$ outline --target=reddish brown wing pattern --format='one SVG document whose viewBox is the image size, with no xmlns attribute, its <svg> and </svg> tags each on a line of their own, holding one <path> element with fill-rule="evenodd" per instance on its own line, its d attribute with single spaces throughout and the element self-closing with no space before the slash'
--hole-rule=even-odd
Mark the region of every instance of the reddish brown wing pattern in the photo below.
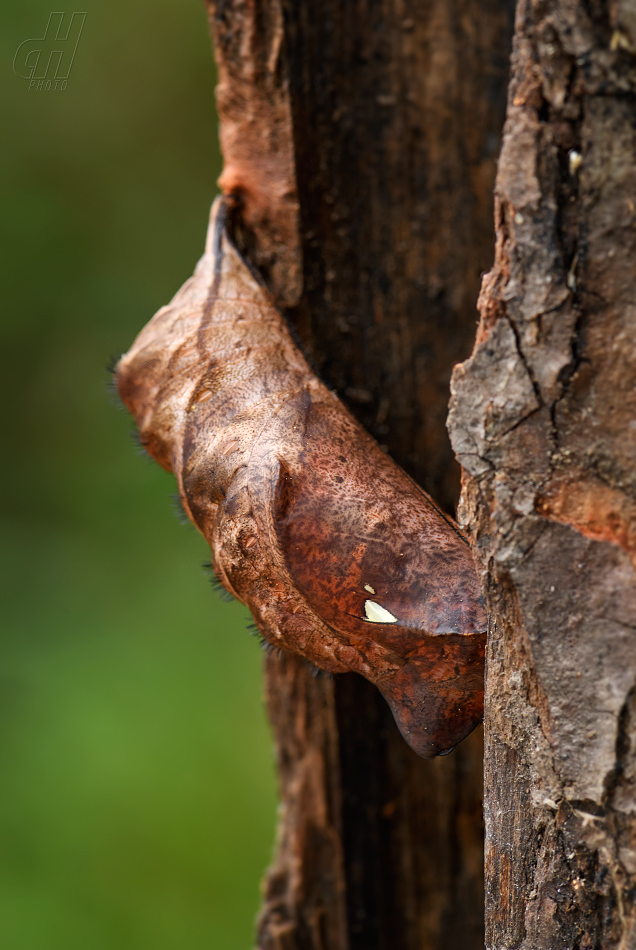
<svg viewBox="0 0 636 950">
<path fill-rule="evenodd" d="M 388 702 L 403 736 L 416 752 L 428 758 L 447 751 L 470 732 L 482 718 L 485 611 L 469 547 L 454 524 L 380 448 L 314 374 L 293 341 L 284 320 L 225 233 L 228 200 L 221 198 L 213 205 L 206 250 L 193 275 L 168 306 L 158 312 L 117 365 L 119 392 L 138 423 L 142 442 L 158 462 L 176 475 L 184 508 L 210 544 L 215 572 L 229 591 L 249 606 L 264 637 L 276 646 L 300 654 L 319 667 L 333 672 L 356 671 L 377 685 Z"/>
</svg>

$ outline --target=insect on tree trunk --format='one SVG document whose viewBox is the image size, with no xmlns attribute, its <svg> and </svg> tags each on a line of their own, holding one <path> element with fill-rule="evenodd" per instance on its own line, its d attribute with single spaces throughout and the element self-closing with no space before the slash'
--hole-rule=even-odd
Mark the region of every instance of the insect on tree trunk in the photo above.
<svg viewBox="0 0 636 950">
<path fill-rule="evenodd" d="M 582 3 L 521 1 L 518 9 L 507 120 L 497 179 L 496 263 L 482 285 L 480 326 L 473 356 L 454 372 L 450 424 L 453 446 L 466 472 L 462 520 L 472 527 L 492 615 L 487 661 L 485 790 L 487 915 L 487 946 L 493 950 L 630 950 L 636 946 L 636 345 L 636 7 L 627 1 Z"/>
<path fill-rule="evenodd" d="M 242 250 L 262 274 L 317 371 L 392 456 L 447 510 L 453 512 L 459 490 L 459 473 L 445 431 L 450 371 L 467 354 L 473 341 L 480 274 L 492 264 L 492 187 L 503 119 L 512 15 L 510 0 L 433 0 L 425 5 L 397 5 L 391 2 L 300 4 L 277 0 L 249 3 L 231 0 L 209 4 L 219 78 L 217 94 L 225 166 L 220 185 L 241 197 L 240 224 L 234 235 Z M 482 748 L 479 730 L 446 758 L 424 762 L 405 745 L 378 690 L 354 673 L 315 680 L 304 662 L 287 654 L 265 658 L 266 695 L 277 748 L 282 805 L 276 858 L 267 876 L 257 938 L 258 950 L 475 950 L 483 945 Z"/>
</svg>

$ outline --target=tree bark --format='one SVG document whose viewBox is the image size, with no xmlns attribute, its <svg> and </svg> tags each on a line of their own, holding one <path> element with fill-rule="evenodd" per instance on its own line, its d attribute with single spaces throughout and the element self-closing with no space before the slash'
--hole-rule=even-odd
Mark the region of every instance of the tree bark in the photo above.
<svg viewBox="0 0 636 950">
<path fill-rule="evenodd" d="M 503 119 L 512 17 L 512 0 L 431 0 L 422 6 L 389 2 L 300 4 L 285 0 L 218 0 L 209 3 L 219 77 L 217 95 L 225 168 L 220 184 L 242 198 L 241 222 L 234 237 L 264 277 L 319 373 L 404 468 L 447 510 L 453 510 L 459 492 L 459 473 L 444 427 L 451 367 L 471 349 L 480 273 L 492 263 L 492 187 Z M 400 738 L 387 706 L 374 687 L 353 674 L 315 679 L 301 659 L 271 654 L 265 659 L 266 693 L 280 770 L 281 808 L 277 856 L 265 882 L 265 900 L 258 926 L 258 950 L 472 950 L 483 946 L 482 747 L 478 731 L 444 759 L 421 761 Z"/>
<path fill-rule="evenodd" d="M 450 428 L 453 446 L 466 472 L 461 519 L 472 528 L 492 618 L 487 657 L 485 792 L 486 838 L 487 947 L 494 949 L 636 948 L 636 520 L 636 80 L 636 11 L 632 2 L 521 1 L 518 8 L 508 112 L 496 186 L 496 262 L 482 287 L 480 324 L 473 354 L 454 374 Z"/>
</svg>

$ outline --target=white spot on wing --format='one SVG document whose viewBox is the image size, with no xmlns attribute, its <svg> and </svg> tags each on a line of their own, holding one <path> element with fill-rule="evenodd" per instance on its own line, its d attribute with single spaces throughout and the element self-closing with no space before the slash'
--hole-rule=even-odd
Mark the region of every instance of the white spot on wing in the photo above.
<svg viewBox="0 0 636 950">
<path fill-rule="evenodd" d="M 367 584 L 365 584 L 364 587 L 365 590 L 370 593 L 375 594 L 376 592 L 374 589 L 374 588 Z"/>
<path fill-rule="evenodd" d="M 375 623 L 396 623 L 398 619 L 382 606 L 370 600 L 365 600 L 365 614 L 368 621 Z"/>
</svg>

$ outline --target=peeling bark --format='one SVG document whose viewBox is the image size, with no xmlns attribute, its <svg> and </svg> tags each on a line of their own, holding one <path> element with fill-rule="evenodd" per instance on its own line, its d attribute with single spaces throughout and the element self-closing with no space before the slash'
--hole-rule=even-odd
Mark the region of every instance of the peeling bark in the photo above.
<svg viewBox="0 0 636 950">
<path fill-rule="evenodd" d="M 472 529 L 492 617 L 487 658 L 485 800 L 486 830 L 487 943 L 492 950 L 560 950 L 564 948 L 632 948 L 636 946 L 636 738 L 634 714 L 636 671 L 636 386 L 636 36 L 633 4 L 522 1 L 518 6 L 508 110 L 496 187 L 496 262 L 482 286 L 478 335 L 472 357 L 454 371 L 449 426 L 453 446 L 465 472 L 460 520 Z"/>
<path fill-rule="evenodd" d="M 302 265 L 300 253 L 299 212 L 288 81 L 283 51 L 284 31 L 281 3 L 244 0 L 209 3 L 210 21 L 215 47 L 218 82 L 216 93 L 220 144 L 225 164 L 218 184 L 224 192 L 235 194 L 242 204 L 243 248 L 264 276 L 278 306 L 289 307 L 298 303 L 302 290 Z"/>
</svg>

